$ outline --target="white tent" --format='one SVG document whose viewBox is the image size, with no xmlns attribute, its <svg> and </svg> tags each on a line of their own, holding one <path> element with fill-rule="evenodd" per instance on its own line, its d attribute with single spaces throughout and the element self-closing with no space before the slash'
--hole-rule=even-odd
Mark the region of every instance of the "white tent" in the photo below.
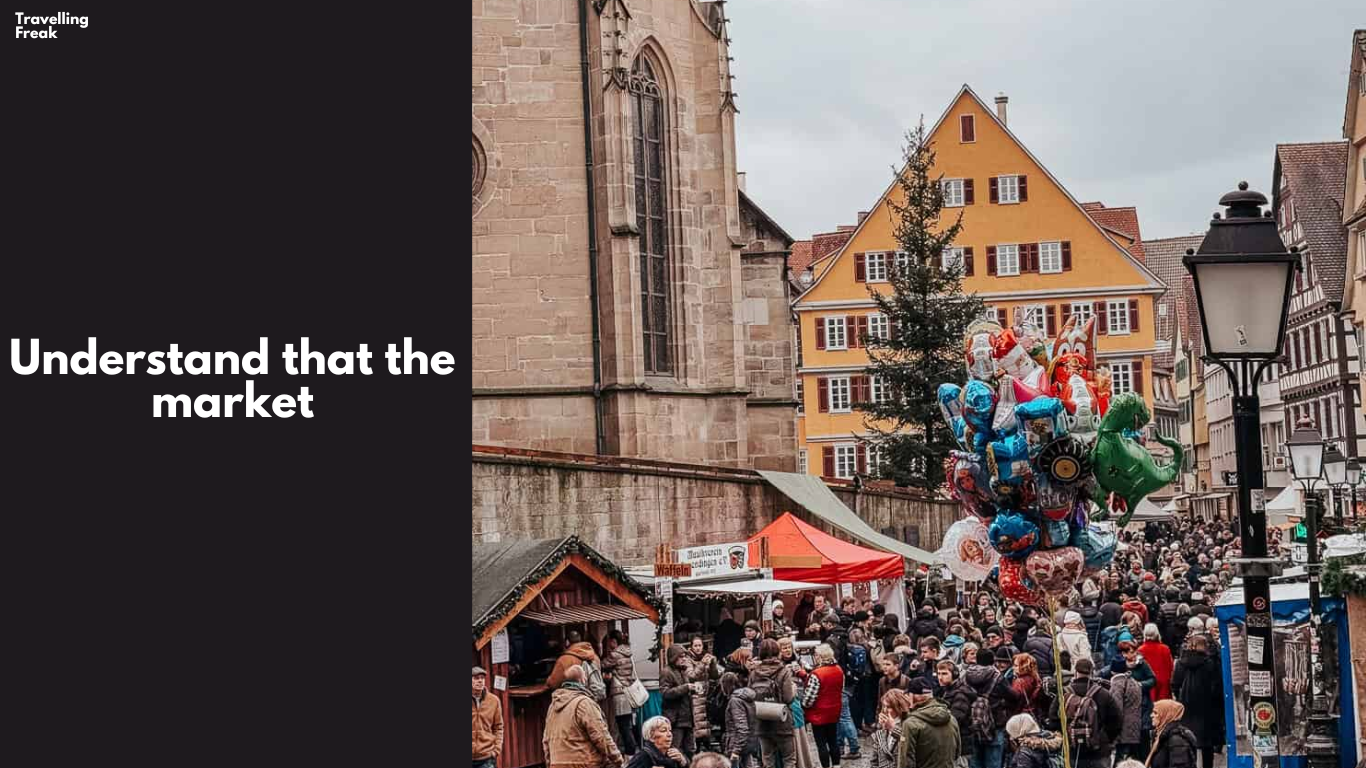
<svg viewBox="0 0 1366 768">
<path fill-rule="evenodd" d="M 1283 489 L 1274 499 L 1266 504 L 1267 524 L 1271 526 L 1277 526 L 1290 522 L 1290 518 L 1303 518 L 1302 492 L 1293 484 Z"/>
</svg>

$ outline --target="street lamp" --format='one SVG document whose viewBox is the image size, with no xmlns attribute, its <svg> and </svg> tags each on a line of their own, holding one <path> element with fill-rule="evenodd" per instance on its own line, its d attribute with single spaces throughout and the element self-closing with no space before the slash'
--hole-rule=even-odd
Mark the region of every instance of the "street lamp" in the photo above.
<svg viewBox="0 0 1366 768">
<path fill-rule="evenodd" d="M 1351 489 L 1350 506 L 1349 508 L 1354 525 L 1357 517 L 1356 506 L 1356 497 L 1357 489 L 1362 481 L 1363 471 L 1357 458 L 1354 457 L 1348 460 L 1347 469 L 1347 479 Z"/>
<path fill-rule="evenodd" d="M 1270 211 L 1261 212 L 1268 199 L 1243 183 L 1219 200 L 1226 213 L 1215 213 L 1199 250 L 1188 250 L 1183 263 L 1193 278 L 1207 361 L 1222 367 L 1229 376 L 1233 399 L 1241 556 L 1237 561 L 1242 576 L 1248 645 L 1263 648 L 1260 660 L 1248 659 L 1248 679 L 1259 681 L 1255 690 L 1250 685 L 1244 718 L 1256 752 L 1265 759 L 1278 756 L 1275 681 L 1269 578 L 1280 573 L 1281 560 L 1268 557 L 1258 391 L 1262 373 L 1281 356 L 1295 270 L 1300 269 L 1298 254 L 1286 251 Z"/>
<path fill-rule="evenodd" d="M 1328 448 L 1324 458 L 1324 479 L 1333 491 L 1333 505 L 1338 528 L 1342 527 L 1341 497 L 1347 483 L 1348 464 L 1347 459 L 1335 445 Z"/>
<path fill-rule="evenodd" d="M 1320 569 L 1318 539 L 1318 525 L 1323 507 L 1315 492 L 1315 485 L 1322 478 L 1331 484 L 1334 477 L 1345 481 L 1347 460 L 1334 448 L 1326 449 L 1321 434 L 1306 417 L 1300 421 L 1287 444 L 1292 457 L 1292 474 L 1304 490 L 1307 531 L 1307 559 L 1306 570 L 1309 576 L 1310 621 L 1312 637 L 1319 637 L 1322 610 L 1319 586 Z M 1310 733 L 1305 745 L 1314 765 L 1330 766 L 1336 763 L 1337 744 L 1332 732 L 1335 720 L 1327 714 L 1325 697 L 1314 690 L 1314 661 L 1312 652 L 1309 667 L 1309 692 L 1311 700 Z M 1311 640 L 1311 651 L 1317 645 L 1321 662 L 1326 647 Z"/>
</svg>

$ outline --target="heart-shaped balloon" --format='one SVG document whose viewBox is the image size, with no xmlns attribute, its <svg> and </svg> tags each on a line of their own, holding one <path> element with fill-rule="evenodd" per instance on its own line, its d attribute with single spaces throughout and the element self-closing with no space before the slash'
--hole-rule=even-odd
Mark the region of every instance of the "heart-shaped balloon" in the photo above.
<svg viewBox="0 0 1366 768">
<path fill-rule="evenodd" d="M 1021 561 L 1002 558 L 998 563 L 997 579 L 1002 595 L 1006 598 L 1023 604 L 1039 606 L 1043 604 L 1045 597 L 1043 592 L 1027 581 Z"/>
<path fill-rule="evenodd" d="M 1073 531 L 1069 544 L 1083 552 L 1085 568 L 1089 570 L 1099 570 L 1109 564 L 1114 558 L 1117 547 L 1117 536 L 1113 533 L 1102 530 L 1093 526 L 1087 526 Z"/>
<path fill-rule="evenodd" d="M 1001 510 L 995 517 L 989 529 L 990 542 L 1004 558 L 1021 559 L 1033 552 L 1040 542 L 1041 532 L 1038 526 L 1016 511 Z"/>
<path fill-rule="evenodd" d="M 988 540 L 988 529 L 979 519 L 972 517 L 955 522 L 945 533 L 942 544 L 936 554 L 955 576 L 966 581 L 980 581 L 986 578 L 998 561 L 998 554 Z"/>
<path fill-rule="evenodd" d="M 1080 549 L 1070 546 L 1066 546 L 1043 550 L 1036 550 L 1026 558 L 1024 565 L 1024 574 L 1036 585 L 1047 594 L 1055 596 L 1064 596 L 1080 579 L 1084 564 L 1084 557 Z"/>
</svg>

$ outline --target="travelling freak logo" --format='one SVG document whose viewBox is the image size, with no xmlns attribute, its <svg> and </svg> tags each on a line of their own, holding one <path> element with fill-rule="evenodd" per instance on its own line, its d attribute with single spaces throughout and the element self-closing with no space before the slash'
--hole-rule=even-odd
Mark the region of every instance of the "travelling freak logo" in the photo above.
<svg viewBox="0 0 1366 768">
<path fill-rule="evenodd" d="M 58 29 L 54 26 L 76 25 L 83 29 L 88 28 L 88 16 L 74 16 L 65 12 L 60 12 L 54 16 L 27 16 L 22 12 L 16 12 L 16 39 L 21 38 L 50 39 L 58 37 Z"/>
</svg>

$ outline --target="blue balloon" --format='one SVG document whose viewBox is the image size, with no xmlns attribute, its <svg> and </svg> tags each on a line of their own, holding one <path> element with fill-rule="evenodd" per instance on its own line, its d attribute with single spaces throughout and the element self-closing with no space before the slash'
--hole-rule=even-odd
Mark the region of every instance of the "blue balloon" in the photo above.
<svg viewBox="0 0 1366 768">
<path fill-rule="evenodd" d="M 997 480 L 1016 487 L 1032 476 L 1032 468 L 1030 464 L 1029 447 L 1025 437 L 1019 434 L 1015 434 L 1000 441 L 991 442 L 986 448 L 987 464 L 990 471 Z"/>
<path fill-rule="evenodd" d="M 988 530 L 988 535 L 992 544 L 1002 556 L 1014 559 L 1022 559 L 1032 553 L 1040 544 L 1041 532 L 1038 526 L 1016 511 L 1002 510 L 997 514 Z"/>
<path fill-rule="evenodd" d="M 1088 526 L 1084 528 L 1078 527 L 1073 531 L 1070 541 L 1070 545 L 1076 547 L 1082 551 L 1085 561 L 1085 567 L 1089 570 L 1104 568 L 1113 560 L 1117 547 L 1117 536 L 1113 533 L 1103 531 L 1093 526 Z"/>
</svg>

